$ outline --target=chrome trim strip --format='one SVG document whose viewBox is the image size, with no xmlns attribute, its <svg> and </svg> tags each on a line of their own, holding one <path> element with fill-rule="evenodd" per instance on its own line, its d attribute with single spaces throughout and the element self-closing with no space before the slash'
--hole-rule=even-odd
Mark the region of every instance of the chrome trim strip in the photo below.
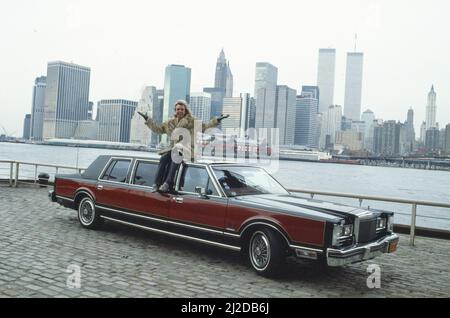
<svg viewBox="0 0 450 318">
<path fill-rule="evenodd" d="M 186 166 L 187 168 L 192 167 L 196 167 L 205 168 L 205 169 L 208 174 L 209 178 L 213 184 L 216 191 L 219 195 L 220 196 L 213 195 L 209 195 L 207 196 L 222 198 L 226 198 L 226 197 L 223 192 L 222 194 L 221 188 L 217 186 L 216 181 L 214 177 L 211 173 L 207 164 L 190 163 L 184 162 L 184 164 L 181 164 L 179 169 L 178 170 L 177 178 L 176 183 L 175 190 L 180 193 L 191 194 L 198 195 L 198 194 L 194 192 L 195 193 L 184 191 L 179 191 L 179 186 L 182 173 Z"/>
<path fill-rule="evenodd" d="M 355 239 L 354 240 L 356 244 L 359 243 L 359 239 L 360 225 L 360 218 L 357 214 L 356 216 L 355 214 L 354 221 L 353 231 Z"/>
<path fill-rule="evenodd" d="M 223 232 L 224 235 L 227 235 L 233 237 L 240 238 L 241 236 L 240 234 L 236 234 L 227 232 Z"/>
<path fill-rule="evenodd" d="M 69 201 L 74 202 L 74 200 L 70 198 L 58 195 L 56 195 L 56 199 L 57 198 Z"/>
<path fill-rule="evenodd" d="M 78 195 L 82 193 L 86 194 L 87 195 L 94 201 L 94 200 L 93 196 L 87 191 L 85 190 L 81 190 L 77 192 L 76 193 L 74 200 L 75 201 Z"/>
<path fill-rule="evenodd" d="M 214 184 L 216 189 L 221 196 L 227 198 L 226 194 L 220 185 L 217 179 L 217 177 L 213 171 L 211 166 L 210 165 L 206 165 L 207 170 L 210 177 L 210 178 Z"/>
<path fill-rule="evenodd" d="M 290 241 L 278 228 L 273 225 L 269 223 L 261 222 L 261 221 L 259 222 L 254 222 L 247 225 L 240 231 L 241 235 L 245 232 L 247 228 L 256 224 L 266 225 L 267 226 L 271 227 L 281 234 L 284 239 L 285 239 L 287 244 L 290 245 Z"/>
<path fill-rule="evenodd" d="M 178 194 L 182 194 L 191 195 L 198 196 L 196 197 L 201 198 L 198 193 L 186 191 L 177 191 Z M 207 197 L 219 198 L 223 198 L 224 197 L 213 195 L 207 195 Z"/>
<path fill-rule="evenodd" d="M 319 253 L 323 253 L 323 250 L 319 249 L 311 248 L 302 246 L 294 245 L 289 245 L 290 248 L 294 249 L 298 249 L 311 251 Z"/>
<path fill-rule="evenodd" d="M 169 224 L 186 227 L 204 231 L 213 233 L 217 234 L 236 235 L 234 234 L 228 233 L 217 230 L 202 227 L 198 226 L 181 223 L 173 221 L 160 219 L 133 213 L 123 211 L 106 207 L 98 205 L 96 205 L 96 208 L 103 209 L 118 213 L 150 220 L 162 223 Z M 241 235 L 237 235 L 238 238 Z"/>
<path fill-rule="evenodd" d="M 342 236 L 337 238 L 337 240 L 346 240 L 353 237 L 353 235 L 348 235 L 350 236 Z"/>
<path fill-rule="evenodd" d="M 216 242 L 211 241 L 197 238 L 185 235 L 175 233 L 167 231 L 156 229 L 149 227 L 136 224 L 124 221 L 119 220 L 112 218 L 104 216 L 100 216 L 104 219 L 105 219 L 127 225 L 146 230 L 154 232 L 168 235 L 180 238 L 191 240 L 193 241 L 202 243 L 212 245 L 229 249 L 237 251 L 239 251 L 242 249 L 239 247 L 233 246 Z"/>
<path fill-rule="evenodd" d="M 137 217 L 150 220 L 153 221 L 155 221 L 163 223 L 167 223 L 167 221 L 162 219 L 155 218 L 134 213 L 127 212 L 120 210 L 115 209 L 99 205 L 95 205 L 96 208 L 107 210 L 118 213 L 123 214 L 134 217 Z"/>
<path fill-rule="evenodd" d="M 181 163 L 179 168 L 178 169 L 176 173 L 175 187 L 175 191 L 178 191 L 182 172 L 184 168 L 185 163 Z"/>
<path fill-rule="evenodd" d="M 97 179 L 97 181 L 101 180 L 101 178 L 104 174 L 106 170 L 109 166 L 113 158 L 114 157 L 110 157 L 108 161 L 103 168 Z"/>
<path fill-rule="evenodd" d="M 152 163 L 157 165 L 156 169 L 157 168 L 158 170 L 159 161 L 150 159 L 135 159 L 132 166 L 132 173 L 129 180 L 128 184 L 132 186 L 139 187 L 147 188 L 151 189 L 153 188 L 152 186 L 148 186 L 138 185 L 133 183 L 136 173 L 138 164 L 141 162 Z"/>
<path fill-rule="evenodd" d="M 130 161 L 126 176 L 127 179 L 129 174 L 129 173 L 135 159 L 134 158 L 126 157 L 111 157 L 103 169 L 97 180 L 97 181 L 102 182 L 118 184 L 124 185 L 122 184 L 129 184 L 129 180 L 128 182 L 120 182 L 108 180 L 105 180 L 101 179 L 113 160 L 115 160 Z"/>
<path fill-rule="evenodd" d="M 173 221 L 167 221 L 167 223 L 179 226 L 182 226 L 190 228 L 196 229 L 213 233 L 218 234 L 224 234 L 222 231 L 210 229 L 209 228 L 205 228 L 197 226 L 180 223 Z"/>
</svg>

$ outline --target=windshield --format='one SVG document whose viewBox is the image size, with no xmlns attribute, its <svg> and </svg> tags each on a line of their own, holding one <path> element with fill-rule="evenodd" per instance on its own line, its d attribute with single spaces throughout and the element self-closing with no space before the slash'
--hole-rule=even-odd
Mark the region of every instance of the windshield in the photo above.
<svg viewBox="0 0 450 318">
<path fill-rule="evenodd" d="M 237 196 L 263 194 L 288 194 L 288 192 L 273 178 L 263 169 L 255 167 L 241 166 L 243 167 L 213 167 L 213 170 L 222 188 L 227 196 Z"/>
</svg>

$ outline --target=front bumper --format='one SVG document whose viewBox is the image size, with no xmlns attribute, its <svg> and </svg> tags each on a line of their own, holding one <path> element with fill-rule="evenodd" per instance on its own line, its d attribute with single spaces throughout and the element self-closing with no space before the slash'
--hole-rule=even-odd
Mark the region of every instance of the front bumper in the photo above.
<svg viewBox="0 0 450 318">
<path fill-rule="evenodd" d="M 326 256 L 328 266 L 342 266 L 348 264 L 354 263 L 371 259 L 380 255 L 384 253 L 391 253 L 396 251 L 399 238 L 396 234 L 392 234 L 374 242 L 363 245 L 352 247 L 348 249 L 342 250 L 330 248 L 327 249 Z"/>
<path fill-rule="evenodd" d="M 48 195 L 50 201 L 53 202 L 57 202 L 56 194 L 54 190 L 49 190 Z"/>
</svg>

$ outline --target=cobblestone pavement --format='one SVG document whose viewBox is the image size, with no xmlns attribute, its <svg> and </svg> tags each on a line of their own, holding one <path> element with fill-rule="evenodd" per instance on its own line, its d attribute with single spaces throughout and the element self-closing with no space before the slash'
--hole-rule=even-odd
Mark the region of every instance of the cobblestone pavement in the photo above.
<svg viewBox="0 0 450 318">
<path fill-rule="evenodd" d="M 0 185 L 0 297 L 450 297 L 450 241 L 418 237 L 414 248 L 407 246 L 408 237 L 401 234 L 399 249 L 395 254 L 383 255 L 371 261 L 340 268 L 325 268 L 314 263 L 289 258 L 280 278 L 274 280 L 263 278 L 254 273 L 245 260 L 239 253 L 198 244 L 130 228 L 109 222 L 99 231 L 86 230 L 79 225 L 75 211 L 62 207 L 47 200 L 47 190 L 25 187 L 15 189 Z M 381 288 L 368 289 L 366 282 L 369 275 L 367 271 L 368 264 L 378 264 L 381 269 Z M 78 265 L 81 270 L 81 288 L 67 288 L 66 282 L 71 272 L 67 270 L 70 265 Z"/>
</svg>

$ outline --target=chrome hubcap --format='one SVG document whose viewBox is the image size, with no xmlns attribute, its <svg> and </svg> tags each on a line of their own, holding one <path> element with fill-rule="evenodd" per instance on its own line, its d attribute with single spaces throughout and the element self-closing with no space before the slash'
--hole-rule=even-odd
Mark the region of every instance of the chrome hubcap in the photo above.
<svg viewBox="0 0 450 318">
<path fill-rule="evenodd" d="M 82 203 L 80 207 L 80 218 L 84 225 L 85 224 L 89 224 L 93 221 L 94 215 L 94 208 L 90 201 L 86 201 Z"/>
<path fill-rule="evenodd" d="M 267 237 L 262 232 L 256 232 L 252 238 L 251 249 L 251 258 L 252 262 L 256 267 L 260 269 L 264 269 L 268 265 L 270 258 L 270 246 Z"/>
</svg>

